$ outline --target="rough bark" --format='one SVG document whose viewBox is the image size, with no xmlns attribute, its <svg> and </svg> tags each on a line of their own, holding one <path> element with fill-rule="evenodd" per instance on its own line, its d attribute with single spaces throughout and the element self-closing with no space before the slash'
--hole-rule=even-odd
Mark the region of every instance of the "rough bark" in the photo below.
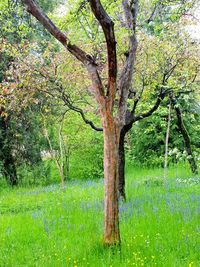
<svg viewBox="0 0 200 267">
<path fill-rule="evenodd" d="M 99 103 L 99 106 L 104 135 L 104 179 L 105 183 L 104 188 L 104 244 L 109 245 L 119 244 L 120 242 L 119 220 L 118 207 L 118 149 L 119 145 L 120 123 L 118 118 L 114 118 L 113 113 L 114 101 L 116 94 L 117 64 L 116 45 L 114 29 L 114 23 L 104 9 L 99 0 L 90 0 L 91 8 L 96 18 L 99 22 L 103 30 L 106 41 L 107 47 L 108 75 L 108 83 L 107 90 L 106 94 L 100 96 L 96 95 L 97 102 Z M 99 86 L 95 81 L 92 75 L 91 78 L 94 88 Z"/>
<path fill-rule="evenodd" d="M 192 148 L 189 134 L 188 133 L 183 121 L 182 114 L 180 107 L 176 106 L 175 105 L 175 109 L 177 118 L 177 123 L 179 130 L 183 137 L 186 151 L 188 156 L 188 160 L 192 171 L 194 174 L 198 174 L 198 169 L 195 160 L 192 150 Z"/>
<path fill-rule="evenodd" d="M 105 183 L 104 188 L 104 243 L 107 245 L 119 244 L 120 242 L 119 220 L 118 207 L 118 158 L 119 136 L 120 131 L 119 128 L 112 118 L 109 118 L 104 128 L 104 179 Z"/>
</svg>

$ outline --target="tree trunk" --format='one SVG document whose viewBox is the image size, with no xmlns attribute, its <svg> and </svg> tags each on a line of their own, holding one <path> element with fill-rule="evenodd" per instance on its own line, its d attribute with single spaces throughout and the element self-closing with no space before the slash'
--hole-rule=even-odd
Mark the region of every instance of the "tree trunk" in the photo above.
<svg viewBox="0 0 200 267">
<path fill-rule="evenodd" d="M 4 117 L 2 116 L 1 115 L 1 110 L 0 112 L 0 145 L 1 149 L 0 154 L 0 161 L 2 161 L 3 169 L 3 174 L 11 186 L 16 186 L 18 183 L 16 169 L 12 153 L 10 146 L 9 141 L 7 134 L 8 129 L 8 123 Z"/>
<path fill-rule="evenodd" d="M 164 180 L 166 183 L 167 173 L 168 157 L 168 153 L 169 141 L 170 132 L 171 118 L 171 107 L 172 109 L 171 100 L 169 104 L 168 115 L 167 128 L 166 132 L 165 145 L 165 152 L 164 167 Z"/>
<path fill-rule="evenodd" d="M 9 153 L 5 155 L 3 163 L 3 168 L 4 168 L 3 172 L 8 182 L 11 186 L 15 186 L 19 183 L 18 182 L 17 176 L 16 169 L 14 162 L 13 157 L 10 151 L 9 152 Z M 7 151 L 8 153 L 8 150 Z"/>
<path fill-rule="evenodd" d="M 181 133 L 183 137 L 186 151 L 188 155 L 188 160 L 193 174 L 198 174 L 198 171 L 194 156 L 193 155 L 191 144 L 190 138 L 188 133 L 186 129 L 182 118 L 182 114 L 181 110 L 177 105 L 175 108 L 177 118 L 177 122 L 179 130 Z"/>
<path fill-rule="evenodd" d="M 132 128 L 134 121 L 131 121 L 131 122 L 123 126 L 122 130 L 121 128 L 119 143 L 119 147 L 118 154 L 119 152 L 118 161 L 118 168 L 119 178 L 118 191 L 120 196 L 124 201 L 126 200 L 125 185 L 125 149 L 124 145 L 125 141 L 125 137 L 128 131 Z"/>
<path fill-rule="evenodd" d="M 119 147 L 119 159 L 118 164 L 119 182 L 118 189 L 120 197 L 125 201 L 126 200 L 125 187 L 125 147 L 124 149 L 125 135 L 126 133 L 123 129 L 120 134 Z"/>
<path fill-rule="evenodd" d="M 107 245 L 114 245 L 120 243 L 119 221 L 118 206 L 118 158 L 119 136 L 120 130 L 112 118 L 109 118 L 105 124 L 104 129 L 104 178 L 105 182 L 104 189 L 104 243 Z"/>
</svg>

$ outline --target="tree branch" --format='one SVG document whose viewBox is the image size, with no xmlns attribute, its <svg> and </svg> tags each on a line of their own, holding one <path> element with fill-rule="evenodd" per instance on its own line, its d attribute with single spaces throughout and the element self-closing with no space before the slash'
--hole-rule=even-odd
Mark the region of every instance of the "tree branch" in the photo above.
<svg viewBox="0 0 200 267">
<path fill-rule="evenodd" d="M 117 69 L 117 62 L 116 47 L 116 43 L 114 29 L 114 24 L 113 22 L 103 7 L 100 1 L 98 0 L 89 0 L 92 11 L 99 22 L 103 30 L 107 45 L 107 49 L 108 67 L 108 88 L 107 95 L 110 99 L 111 101 L 111 105 L 113 105 L 114 97 L 115 99 L 116 89 Z"/>
<path fill-rule="evenodd" d="M 102 104 L 102 101 L 101 96 L 104 96 L 104 91 L 102 83 L 99 74 L 97 70 L 97 65 L 92 57 L 84 51 L 77 46 L 70 43 L 70 41 L 66 35 L 59 29 L 55 26 L 55 25 L 48 17 L 36 4 L 33 0 L 22 0 L 22 1 L 27 7 L 27 11 L 31 14 L 43 25 L 46 30 L 58 40 L 65 48 L 81 62 L 85 65 L 87 69 L 90 74 L 91 79 L 93 83 L 94 88 L 96 91 L 96 97 L 99 104 Z"/>
<path fill-rule="evenodd" d="M 129 92 L 131 85 L 135 62 L 136 56 L 137 42 L 135 34 L 136 28 L 136 21 L 138 10 L 138 0 L 134 0 L 130 1 L 130 5 L 128 0 L 123 0 L 123 5 L 126 22 L 126 26 L 128 30 L 131 34 L 129 36 L 129 48 L 127 53 L 126 54 L 126 61 L 119 80 L 118 87 L 119 96 L 118 103 L 118 114 L 120 121 L 124 122 L 125 118 L 125 115 L 127 107 L 127 100 Z"/>
<path fill-rule="evenodd" d="M 177 62 L 170 68 L 164 72 L 163 77 L 163 81 L 162 82 L 164 86 L 168 80 L 177 66 L 179 62 L 177 59 Z"/>
<path fill-rule="evenodd" d="M 145 22 L 148 24 L 153 21 L 153 18 L 155 14 L 156 10 L 158 6 L 158 4 L 157 2 L 154 6 L 154 7 L 149 17 Z"/>
<path fill-rule="evenodd" d="M 161 92 L 157 98 L 157 99 L 153 107 L 148 111 L 144 113 L 137 115 L 134 119 L 134 121 L 138 121 L 142 119 L 150 116 L 157 110 L 165 96 L 164 92 L 163 95 Z"/>
<path fill-rule="evenodd" d="M 91 56 L 75 45 L 71 45 L 70 41 L 66 35 L 56 27 L 54 23 L 49 19 L 47 15 L 43 13 L 43 12 L 36 4 L 33 0 L 22 0 L 22 1 L 27 7 L 27 11 L 32 15 L 46 28 L 48 32 L 56 38 L 61 44 L 65 46 L 70 53 L 71 53 L 79 60 L 84 64 L 95 64 L 95 63 Z"/>
<path fill-rule="evenodd" d="M 90 120 L 89 120 L 86 118 L 84 113 L 82 109 L 73 105 L 69 99 L 63 91 L 62 98 L 63 100 L 66 105 L 72 110 L 80 114 L 83 120 L 86 124 L 90 125 L 91 128 L 97 131 L 103 131 L 103 129 L 95 126 L 93 122 Z"/>
</svg>

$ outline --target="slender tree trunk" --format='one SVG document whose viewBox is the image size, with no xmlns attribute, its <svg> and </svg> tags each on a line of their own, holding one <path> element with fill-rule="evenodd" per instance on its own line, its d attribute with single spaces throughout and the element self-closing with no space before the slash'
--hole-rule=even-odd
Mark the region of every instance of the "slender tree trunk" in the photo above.
<svg viewBox="0 0 200 267">
<path fill-rule="evenodd" d="M 171 117 L 171 108 L 172 110 L 171 100 L 169 104 L 168 115 L 167 128 L 166 132 L 165 145 L 165 153 L 164 168 L 164 181 L 166 181 L 167 176 L 167 172 L 168 158 L 168 154 L 169 138 L 170 133 Z"/>
<path fill-rule="evenodd" d="M 65 162 L 64 165 L 64 171 L 63 171 L 65 179 L 69 179 L 68 180 L 70 179 L 70 170 L 69 165 L 70 167 L 69 163 L 70 151 L 68 147 L 67 149 L 64 145 Z"/>
<path fill-rule="evenodd" d="M 64 170 L 65 168 L 65 162 L 66 164 L 65 160 L 63 148 L 64 145 L 62 133 L 63 119 L 62 121 L 59 128 L 58 136 L 59 140 L 60 156 L 60 162 L 59 164 L 60 170 L 61 184 L 63 189 L 65 185 L 65 181 L 66 179 Z"/>
<path fill-rule="evenodd" d="M 125 185 L 125 147 L 124 149 L 125 136 L 126 132 L 122 129 L 121 134 L 120 132 L 119 149 L 119 160 L 118 164 L 119 182 L 118 189 L 120 197 L 125 201 L 126 200 Z"/>
<path fill-rule="evenodd" d="M 188 156 L 188 160 L 193 174 L 198 174 L 198 171 L 194 156 L 192 150 L 191 144 L 190 137 L 185 126 L 183 121 L 181 109 L 177 106 L 175 108 L 177 118 L 177 122 L 179 130 L 183 137 L 186 151 Z"/>
<path fill-rule="evenodd" d="M 118 207 L 118 158 L 119 136 L 120 130 L 114 121 L 110 119 L 104 128 L 104 178 L 105 182 L 104 189 L 104 244 L 108 245 L 120 244 L 119 220 Z"/>
<path fill-rule="evenodd" d="M 54 155 L 54 151 L 52 145 L 48 132 L 47 128 L 45 128 L 46 126 L 44 121 L 44 134 L 46 138 L 49 145 L 51 157 L 54 161 L 56 165 L 61 181 L 61 185 L 63 189 L 64 187 L 64 176 L 63 172 L 62 163 L 60 163 L 57 155 Z"/>
</svg>

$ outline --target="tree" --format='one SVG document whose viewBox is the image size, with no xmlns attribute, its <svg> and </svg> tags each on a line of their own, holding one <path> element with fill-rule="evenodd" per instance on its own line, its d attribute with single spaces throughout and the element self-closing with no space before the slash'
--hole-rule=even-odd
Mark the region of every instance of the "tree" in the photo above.
<svg viewBox="0 0 200 267">
<path fill-rule="evenodd" d="M 194 174 L 198 174 L 198 170 L 194 155 L 193 154 L 190 138 L 190 137 L 184 123 L 183 118 L 182 112 L 180 107 L 177 103 L 176 105 L 176 101 L 172 96 L 172 100 L 171 100 L 176 113 L 178 129 L 180 132 L 183 138 L 186 151 L 188 156 L 187 158 L 190 165 L 191 169 Z"/>
<path fill-rule="evenodd" d="M 0 82 L 0 145 L 1 149 L 0 154 L 0 160 L 2 163 L 3 174 L 6 178 L 9 183 L 13 186 L 17 184 L 17 179 L 16 168 L 13 157 L 11 149 L 11 145 L 9 141 L 8 140 L 9 131 L 8 127 L 10 119 L 10 116 L 6 113 L 4 104 L 6 100 L 6 95 L 7 90 L 3 91 L 2 84 L 5 74 L 6 71 L 9 66 L 9 62 L 13 59 L 8 54 L 4 53 L 3 48 L 0 53 L 1 61 Z"/>
<path fill-rule="evenodd" d="M 162 167 L 164 161 L 165 143 L 164 143 L 168 118 L 167 107 L 171 101 L 171 125 L 170 129 L 168 157 L 170 163 L 176 163 L 183 160 L 187 160 L 194 174 L 198 171 L 193 167 L 198 165 L 194 162 L 198 160 L 199 150 L 198 152 L 199 120 L 199 115 L 198 99 L 196 99 L 198 92 L 188 90 L 183 90 L 176 94 L 171 94 L 171 100 L 167 97 L 162 103 L 159 109 L 152 117 L 142 121 L 133 128 L 129 136 L 129 145 L 127 148 L 129 163 L 134 162 L 135 165 L 143 166 L 147 167 L 151 166 Z M 178 120 L 175 107 L 181 111 L 181 118 L 189 140 L 189 150 L 187 151 L 185 144 L 185 140 L 178 124 Z"/>
<path fill-rule="evenodd" d="M 24 90 L 24 86 L 27 87 L 27 81 L 24 81 L 20 74 L 19 60 L 20 54 L 16 53 L 17 47 L 12 44 L 10 46 L 5 40 L 2 43 L 2 51 L 8 50 L 13 59 L 9 64 L 8 70 L 4 72 L 2 80 L 0 84 L 0 106 L 1 110 L 0 115 L 0 141 L 1 145 L 0 160 L 2 164 L 1 171 L 9 183 L 13 186 L 18 185 L 17 167 L 21 165 L 25 162 L 29 164 L 33 164 L 38 163 L 41 159 L 40 155 L 39 142 L 35 140 L 41 140 L 41 132 L 39 129 L 39 122 L 38 113 L 41 103 L 44 99 L 41 94 L 39 95 L 32 90 L 28 92 Z M 24 53 L 23 56 L 26 56 L 24 49 Z"/>
<path fill-rule="evenodd" d="M 179 23 L 185 13 L 191 9 L 195 3 L 195 1 L 168 3 L 160 1 L 153 2 L 149 1 L 141 4 L 139 17 L 138 28 L 142 26 L 142 30 L 138 34 L 143 43 L 139 48 L 138 56 L 144 67 L 141 71 L 139 66 L 140 76 L 136 79 L 142 80 L 140 85 L 135 78 L 129 89 L 128 104 L 126 114 L 126 126 L 121 130 L 119 145 L 119 184 L 118 186 L 120 195 L 125 199 L 125 181 L 124 168 L 125 162 L 124 139 L 127 133 L 136 122 L 152 115 L 158 108 L 164 97 L 169 91 L 165 89 L 169 79 L 178 65 L 181 65 L 179 61 L 184 61 L 183 48 L 188 46 L 183 44 L 183 40 L 178 32 L 182 29 Z M 98 27 L 88 13 L 87 1 L 80 4 L 69 3 L 72 5 L 72 11 L 69 13 L 76 18 L 63 19 L 62 25 L 66 25 L 70 21 L 78 20 L 82 31 L 81 39 L 87 42 L 94 42 L 94 46 L 98 52 L 93 51 L 94 58 L 102 58 L 103 43 L 97 34 L 92 34 L 92 32 L 99 32 Z M 137 115 L 138 110 L 143 102 L 143 93 L 144 89 L 148 92 L 154 91 L 154 98 L 155 102 L 149 111 L 146 105 L 142 105 L 146 111 Z M 118 41 L 120 37 L 118 44 L 118 55 L 122 54 L 127 58 L 130 52 L 124 50 L 124 43 L 120 40 L 126 37 L 121 32 L 118 35 Z M 68 107 L 84 116 L 83 110 L 76 105 L 72 105 L 68 95 L 63 95 L 63 100 Z M 124 22 L 118 7 L 117 11 L 113 6 L 109 10 L 114 18 L 115 13 L 121 24 L 118 28 L 118 32 L 124 27 Z M 96 126 L 89 120 L 83 116 L 83 120 L 95 130 L 104 130 Z M 143 54 L 148 56 L 146 57 L 156 59 L 156 69 L 155 62 L 149 62 L 149 59 L 145 62 Z M 75 26 L 72 22 L 69 27 L 61 26 L 68 31 Z M 118 65 L 121 66 L 124 60 L 119 57 Z M 146 51 L 145 43 L 146 41 L 151 51 Z M 138 72 L 138 66 L 136 66 L 141 64 L 136 63 L 134 72 Z M 152 44 L 152 38 L 157 40 Z M 101 64 L 101 68 L 104 63 L 102 59 Z M 148 19 L 144 18 L 145 13 Z M 134 77 L 139 75 L 135 73 Z M 152 82 L 151 78 L 155 79 Z M 151 93 L 149 98 L 152 98 Z M 179 83 L 177 78 L 177 84 Z"/>
<path fill-rule="evenodd" d="M 140 14 L 140 19 L 139 23 L 143 26 L 144 33 L 140 37 L 143 41 L 143 43 L 147 42 L 150 53 L 144 48 L 140 48 L 143 54 L 147 56 L 146 64 L 141 60 L 142 56 L 141 54 L 137 55 L 143 63 L 143 69 L 140 74 L 142 81 L 142 90 L 137 90 L 138 82 L 133 81 L 134 104 L 132 109 L 128 108 L 126 114 L 126 123 L 122 129 L 120 137 L 119 156 L 119 191 L 121 196 L 125 199 L 125 172 L 124 168 L 125 164 L 125 157 L 124 140 L 126 135 L 137 121 L 140 121 L 152 115 L 157 110 L 165 96 L 169 94 L 172 89 L 171 85 L 176 93 L 179 90 L 187 89 L 188 85 L 195 88 L 197 83 L 195 79 L 198 74 L 197 51 L 195 41 L 188 37 L 185 31 L 185 14 L 189 15 L 192 8 L 196 5 L 196 1 L 174 1 L 177 3 L 169 3 L 162 1 L 157 1 L 152 5 L 151 0 L 146 4 L 149 5 L 146 9 L 151 10 L 150 15 L 146 10 Z M 157 99 L 151 109 L 139 114 L 135 114 L 138 108 L 138 104 L 142 103 L 143 109 L 145 104 L 141 100 L 144 89 L 148 92 L 150 92 L 155 87 L 155 92 L 154 99 Z M 144 18 L 144 13 L 148 14 L 146 21 Z M 188 65 L 192 66 L 188 72 Z M 183 35 L 179 34 L 181 29 Z M 151 61 L 153 57 L 153 65 Z M 137 64 L 136 66 L 136 73 L 137 71 Z M 146 87 L 150 90 L 145 89 Z M 152 81 L 152 76 L 154 80 Z"/>
<path fill-rule="evenodd" d="M 0 22 L 1 26 L 0 33 L 0 41 L 1 45 L 0 52 L 0 142 L 1 152 L 0 150 L 1 171 L 11 185 L 14 186 L 18 184 L 17 167 L 21 159 L 26 160 L 31 163 L 40 159 L 40 152 L 37 146 L 32 147 L 35 141 L 36 129 L 33 125 L 37 121 L 37 116 L 33 115 L 33 111 L 37 105 L 34 105 L 32 95 L 28 101 L 27 94 L 23 94 L 19 88 L 22 87 L 17 79 L 17 70 L 16 72 L 19 57 L 23 52 L 25 55 L 28 49 L 29 42 L 25 41 L 27 39 L 31 40 L 33 28 L 28 26 L 28 16 L 22 16 L 22 8 L 13 1 L 2 0 L 0 6 Z M 44 10 L 52 10 L 54 5 L 43 3 Z M 38 27 L 39 34 L 35 35 L 36 39 L 41 39 L 42 31 Z M 29 134 L 32 135 L 32 139 L 29 139 Z M 27 108 L 26 103 L 29 102 L 29 107 Z M 26 135 L 26 139 L 21 137 Z M 35 97 L 34 101 L 38 102 Z"/>
<path fill-rule="evenodd" d="M 1 109 L 0 114 L 0 145 L 1 149 L 0 156 L 0 160 L 2 163 L 3 174 L 6 178 L 8 182 L 11 186 L 13 186 L 17 185 L 18 181 L 17 177 L 16 168 L 13 157 L 12 153 L 11 146 L 8 141 L 8 126 L 10 118 L 9 117 L 5 118 L 3 113 L 3 109 Z"/>
<path fill-rule="evenodd" d="M 118 210 L 118 192 L 119 172 L 118 168 L 120 137 L 123 138 L 126 133 L 132 126 L 134 122 L 150 115 L 156 110 L 165 94 L 165 88 L 161 85 L 155 105 L 149 111 L 140 113 L 138 116 L 135 116 L 135 110 L 139 99 L 135 99 L 132 111 L 128 111 L 128 99 L 131 86 L 135 62 L 137 46 L 136 35 L 136 21 L 138 10 L 138 0 L 132 1 L 123 0 L 123 5 L 125 21 L 127 32 L 129 45 L 123 70 L 117 82 L 117 60 L 116 43 L 114 27 L 114 23 L 102 5 L 100 1 L 94 0 L 89 1 L 92 12 L 101 26 L 106 42 L 108 78 L 106 84 L 100 76 L 100 70 L 96 59 L 78 46 L 71 43 L 69 39 L 42 11 L 32 0 L 24 0 L 23 2 L 27 7 L 27 11 L 35 17 L 61 44 L 85 66 L 90 76 L 93 86 L 93 92 L 99 107 L 99 112 L 103 129 L 104 137 L 104 165 L 105 187 L 105 217 L 104 240 L 105 244 L 111 244 L 120 242 Z M 167 78 L 169 73 L 165 73 L 165 78 Z M 167 70 L 171 73 L 172 68 Z"/>
<path fill-rule="evenodd" d="M 56 27 L 52 22 L 33 1 L 25 0 L 24 2 L 27 7 L 27 11 L 35 17 L 53 36 L 65 46 L 67 50 L 75 56 L 88 70 L 93 86 L 94 93 L 98 104 L 104 135 L 104 177 L 105 181 L 104 206 L 105 213 L 104 222 L 104 243 L 110 245 L 115 244 L 120 242 L 118 206 L 118 152 L 120 132 L 125 122 L 125 115 L 127 107 L 127 100 L 135 61 L 136 47 L 137 47 L 135 33 L 136 21 L 138 6 L 138 1 L 132 2 L 129 5 L 128 1 L 123 1 L 124 8 L 127 26 L 130 34 L 129 39 L 129 56 L 126 61 L 125 65 L 120 78 L 117 91 L 117 65 L 116 44 L 114 28 L 114 24 L 113 22 L 103 7 L 100 1 L 90 1 L 91 10 L 102 27 L 106 41 L 107 46 L 108 68 L 108 80 L 107 87 L 104 86 L 99 74 L 98 65 L 93 58 L 76 45 L 71 44 L 67 36 Z M 118 93 L 118 103 L 116 111 L 114 106 L 116 97 Z"/>
</svg>

